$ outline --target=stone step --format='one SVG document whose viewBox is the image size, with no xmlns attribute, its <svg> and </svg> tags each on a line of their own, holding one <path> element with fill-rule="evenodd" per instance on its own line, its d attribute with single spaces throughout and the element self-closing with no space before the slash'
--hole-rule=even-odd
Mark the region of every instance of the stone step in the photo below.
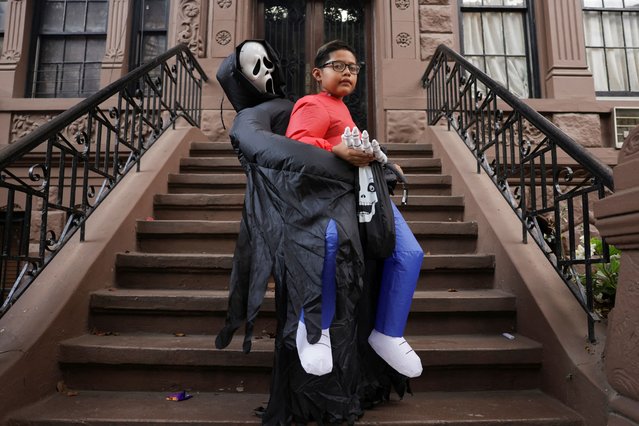
<svg viewBox="0 0 639 426">
<path fill-rule="evenodd" d="M 236 156 L 230 141 L 212 142 L 207 142 L 200 141 L 191 143 L 190 154 L 191 157 L 205 157 Z M 432 157 L 433 153 L 432 144 L 422 143 L 388 143 L 383 145 L 388 151 L 388 155 L 393 161 L 393 157 L 419 156 L 424 157 Z"/>
<path fill-rule="evenodd" d="M 237 158 L 237 156 L 229 139 L 228 141 L 218 141 L 214 142 L 206 141 L 196 141 L 191 143 L 190 150 L 190 157 L 230 157 Z"/>
<path fill-rule="evenodd" d="M 242 169 L 237 158 L 222 156 L 216 157 L 185 157 L 180 160 L 180 173 L 241 173 Z M 400 165 L 404 173 L 410 174 L 427 173 L 441 173 L 441 160 L 436 158 L 393 157 L 392 161 Z"/>
<path fill-rule="evenodd" d="M 228 302 L 228 292 L 224 290 L 171 290 L 110 288 L 91 293 L 91 314 L 90 325 L 92 329 L 104 332 L 130 333 L 141 332 L 200 334 L 213 334 L 218 332 L 224 324 Z M 487 289 L 452 292 L 444 291 L 415 291 L 405 335 L 430 335 L 513 332 L 515 328 L 515 297 L 500 290 Z M 274 291 L 267 290 L 255 327 L 255 334 L 274 336 L 276 331 Z M 243 334 L 243 327 L 237 333 Z"/>
<path fill-rule="evenodd" d="M 166 220 L 217 220 L 224 221 L 240 219 L 244 198 L 244 194 L 155 194 L 154 199 L 154 211 L 155 219 Z M 392 198 L 407 221 L 439 221 L 458 222 L 463 220 L 464 206 L 464 200 L 463 196 L 410 195 L 407 205 L 401 206 L 401 191 L 397 191 L 398 195 L 392 196 Z"/>
<path fill-rule="evenodd" d="M 60 342 L 59 359 L 65 382 L 69 388 L 93 390 L 150 391 L 167 391 L 173 389 L 190 389 L 198 391 L 212 391 L 235 392 L 239 385 L 247 392 L 268 392 L 273 359 L 273 338 L 254 338 L 250 354 L 243 354 L 241 336 L 236 336 L 226 350 L 217 350 L 214 346 L 214 336 L 193 335 L 177 336 L 156 334 L 134 333 L 134 334 L 100 335 L 88 334 Z M 517 334 L 512 341 L 498 334 L 476 334 L 468 335 L 408 336 L 407 339 L 422 361 L 424 372 L 421 377 L 410 380 L 413 391 L 463 391 L 521 389 L 531 389 L 540 386 L 539 369 L 542 358 L 542 349 L 539 343 Z"/>
<path fill-rule="evenodd" d="M 227 289 L 232 265 L 232 254 L 164 254 L 131 252 L 116 254 L 116 277 L 118 286 L 130 288 L 187 289 L 220 290 Z M 425 254 L 418 285 L 418 289 L 439 290 L 457 290 L 493 288 L 495 259 L 492 254 L 463 254 L 431 255 Z"/>
<path fill-rule="evenodd" d="M 11 415 L 7 426 L 47 426 L 63 424 L 70 425 L 97 425 L 122 426 L 143 423 L 150 426 L 185 425 L 258 425 L 262 422 L 253 412 L 254 408 L 266 406 L 270 395 L 243 392 L 229 393 L 207 392 L 191 392 L 192 398 L 178 403 L 165 400 L 166 392 L 133 392 L 79 391 L 76 396 L 70 397 L 62 393 L 53 394 L 41 401 Z M 496 425 L 523 426 L 580 426 L 584 424 L 583 419 L 558 401 L 537 390 L 470 392 L 417 392 L 412 395 L 406 395 L 400 402 L 395 395 L 392 400 L 369 410 L 357 421 L 357 425 L 486 426 Z"/>
<path fill-rule="evenodd" d="M 216 194 L 221 192 L 231 194 L 244 194 L 246 179 L 245 175 L 240 173 L 212 174 L 170 174 L 168 183 L 169 193 L 176 194 Z M 408 181 L 409 195 L 451 195 L 451 177 L 448 175 L 434 174 L 411 174 L 406 176 Z M 397 191 L 401 192 L 401 186 L 398 186 Z"/>
<path fill-rule="evenodd" d="M 136 226 L 138 250 L 143 252 L 166 253 L 214 253 L 221 254 L 234 252 L 241 221 L 183 220 L 139 220 Z M 434 254 L 471 253 L 475 251 L 477 239 L 477 224 L 473 222 L 437 222 L 409 221 L 408 224 L 424 251 Z"/>
</svg>

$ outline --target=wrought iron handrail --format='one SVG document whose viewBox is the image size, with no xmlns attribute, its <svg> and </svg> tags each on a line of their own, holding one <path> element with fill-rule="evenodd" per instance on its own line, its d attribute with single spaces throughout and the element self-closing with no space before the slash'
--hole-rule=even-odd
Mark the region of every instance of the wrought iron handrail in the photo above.
<svg viewBox="0 0 639 426">
<path fill-rule="evenodd" d="M 201 119 L 202 84 L 209 78 L 186 45 L 180 44 L 130 72 L 0 151 L 0 188 L 6 189 L 6 194 L 0 194 L 0 235 L 1 241 L 0 262 L 0 316 L 4 315 L 37 276 L 76 231 L 80 229 L 80 240 L 84 240 L 86 219 L 133 166 L 139 171 L 141 158 L 165 130 L 172 126 L 181 117 L 194 126 L 199 126 Z"/>
<path fill-rule="evenodd" d="M 422 78 L 422 83 L 427 93 L 427 117 L 429 125 L 434 125 L 442 118 L 446 119 L 449 130 L 453 128 L 477 159 L 477 173 L 484 169 L 522 222 L 522 239 L 526 243 L 529 234 L 542 250 L 586 313 L 588 322 L 588 340 L 595 341 L 594 322 L 600 319 L 594 307 L 594 294 L 591 265 L 609 262 L 609 247 L 603 240 L 602 253 L 595 253 L 590 244 L 590 197 L 602 198 L 614 189 L 612 170 L 540 114 L 462 56 L 444 45 L 439 45 Z M 561 152 L 570 159 L 568 165 L 560 162 Z M 582 232 L 575 229 L 581 223 Z M 581 232 L 584 238 L 579 244 Z"/>
</svg>

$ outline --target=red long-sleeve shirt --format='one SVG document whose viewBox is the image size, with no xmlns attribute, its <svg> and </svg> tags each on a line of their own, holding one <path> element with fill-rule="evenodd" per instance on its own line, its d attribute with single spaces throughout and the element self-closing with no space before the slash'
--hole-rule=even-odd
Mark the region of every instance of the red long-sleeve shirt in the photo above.
<svg viewBox="0 0 639 426">
<path fill-rule="evenodd" d="M 341 142 L 341 137 L 346 127 L 354 128 L 355 124 L 348 109 L 342 100 L 334 97 L 324 91 L 314 95 L 308 95 L 298 100 L 294 106 L 286 133 L 287 137 L 331 151 L 333 146 Z"/>
</svg>

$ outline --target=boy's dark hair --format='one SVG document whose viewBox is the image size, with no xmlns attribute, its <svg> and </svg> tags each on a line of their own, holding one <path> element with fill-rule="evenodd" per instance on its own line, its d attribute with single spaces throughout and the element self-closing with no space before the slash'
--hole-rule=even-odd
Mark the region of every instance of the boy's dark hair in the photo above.
<svg viewBox="0 0 639 426">
<path fill-rule="evenodd" d="M 330 53 L 339 50 L 346 50 L 350 52 L 357 58 L 357 55 L 354 49 L 347 43 L 341 40 L 333 40 L 319 47 L 316 55 L 314 65 L 316 67 L 320 67 L 326 63 L 330 58 Z"/>
</svg>

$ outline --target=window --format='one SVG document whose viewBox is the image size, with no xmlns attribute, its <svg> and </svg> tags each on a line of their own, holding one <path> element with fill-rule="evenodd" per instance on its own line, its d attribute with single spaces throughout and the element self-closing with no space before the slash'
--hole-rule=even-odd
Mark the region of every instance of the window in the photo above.
<svg viewBox="0 0 639 426">
<path fill-rule="evenodd" d="M 3 48 L 4 37 L 5 29 L 5 14 L 7 2 L 6 0 L 0 0 L 0 54 L 2 54 Z"/>
<path fill-rule="evenodd" d="M 595 90 L 598 95 L 631 96 L 639 96 L 639 0 L 584 0 L 584 26 L 588 63 L 595 81 Z"/>
<path fill-rule="evenodd" d="M 535 51 L 529 46 L 534 38 L 531 33 L 532 29 L 532 1 L 522 0 L 461 0 L 462 29 L 463 34 L 462 43 L 462 52 L 468 60 L 495 80 L 502 84 L 519 97 L 533 97 L 538 92 L 533 81 L 532 64 L 537 61 L 530 53 Z"/>
<path fill-rule="evenodd" d="M 35 17 L 35 26 L 37 33 L 34 49 L 34 58 L 30 84 L 30 97 L 85 97 L 99 90 L 101 63 L 105 53 L 106 31 L 108 8 L 107 0 L 40 0 L 37 4 Z"/>
<path fill-rule="evenodd" d="M 130 68 L 133 69 L 140 65 L 148 62 L 155 57 L 165 52 L 167 47 L 168 17 L 168 0 L 136 0 L 135 4 L 134 25 L 133 39 L 135 44 L 131 52 Z"/>
</svg>

